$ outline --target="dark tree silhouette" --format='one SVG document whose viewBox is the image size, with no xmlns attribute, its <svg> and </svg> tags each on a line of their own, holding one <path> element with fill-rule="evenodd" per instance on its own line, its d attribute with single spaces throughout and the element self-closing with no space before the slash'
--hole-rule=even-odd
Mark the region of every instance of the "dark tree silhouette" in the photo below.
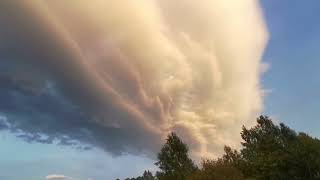
<svg viewBox="0 0 320 180">
<path fill-rule="evenodd" d="M 188 148 L 186 144 L 182 142 L 180 138 L 174 133 L 172 133 L 167 137 L 166 142 L 158 155 L 158 162 L 155 163 L 159 168 L 161 171 L 156 173 L 157 178 L 161 180 L 164 179 L 182 180 L 186 179 L 186 177 L 194 172 L 197 168 L 191 159 L 189 158 L 188 153 Z"/>
<path fill-rule="evenodd" d="M 155 178 L 151 172 L 149 171 L 144 171 L 143 175 L 141 180 L 154 180 Z"/>
<path fill-rule="evenodd" d="M 241 136 L 244 141 L 242 143 L 243 147 L 241 151 L 242 157 L 246 164 L 246 168 L 242 171 L 247 175 L 259 179 L 267 179 L 265 180 L 274 179 L 281 180 L 292 179 L 290 180 L 299 179 L 320 179 L 320 141 L 303 133 L 298 134 L 293 130 L 281 123 L 279 126 L 274 124 L 270 118 L 266 116 L 260 116 L 257 120 L 257 125 L 250 129 L 243 128 Z"/>
<path fill-rule="evenodd" d="M 147 171 L 140 177 L 127 180 L 217 180 L 316 180 L 320 179 L 320 140 L 312 137 L 304 133 L 298 133 L 281 123 L 278 125 L 273 123 L 269 117 L 265 116 L 260 116 L 257 120 L 257 125 L 249 129 L 245 127 L 242 128 L 241 136 L 243 141 L 241 142 L 242 146 L 241 150 L 237 151 L 225 146 L 225 153 L 219 158 L 211 160 L 204 160 L 200 169 L 197 168 L 193 162 L 188 156 L 188 149 L 187 145 L 183 143 L 175 133 L 170 133 L 158 156 L 158 160 L 155 164 L 159 167 L 160 171 L 156 173 L 156 177 L 153 177 L 151 173 Z"/>
<path fill-rule="evenodd" d="M 149 171 L 144 171 L 143 176 L 140 176 L 136 178 L 127 178 L 124 180 L 155 180 L 155 178 L 151 172 Z"/>
<path fill-rule="evenodd" d="M 224 150 L 225 154 L 221 157 L 215 160 L 203 160 L 202 164 L 202 168 L 187 179 L 190 180 L 243 180 L 245 179 L 244 175 L 239 167 L 242 166 L 243 162 L 241 156 L 239 152 L 235 150 L 233 150 L 229 147 L 225 146 Z"/>
</svg>

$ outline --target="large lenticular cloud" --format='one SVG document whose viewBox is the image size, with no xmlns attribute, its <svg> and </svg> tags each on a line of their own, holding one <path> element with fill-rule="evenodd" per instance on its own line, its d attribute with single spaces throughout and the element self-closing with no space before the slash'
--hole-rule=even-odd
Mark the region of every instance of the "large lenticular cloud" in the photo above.
<svg viewBox="0 0 320 180">
<path fill-rule="evenodd" d="M 155 153 L 169 131 L 176 131 L 190 144 L 194 154 L 202 156 L 219 153 L 223 144 L 237 145 L 241 125 L 251 123 L 262 107 L 262 92 L 259 85 L 261 58 L 266 40 L 266 33 L 257 2 L 253 0 L 97 0 L 86 1 L 72 0 L 67 1 L 53 0 L 16 1 L 6 0 L 0 2 L 0 66 L 0 94 L 2 101 L 0 107 L 2 127 L 6 127 L 25 140 L 47 143 L 57 142 L 73 146 L 76 142 L 102 148 L 113 154 L 146 152 Z"/>
</svg>

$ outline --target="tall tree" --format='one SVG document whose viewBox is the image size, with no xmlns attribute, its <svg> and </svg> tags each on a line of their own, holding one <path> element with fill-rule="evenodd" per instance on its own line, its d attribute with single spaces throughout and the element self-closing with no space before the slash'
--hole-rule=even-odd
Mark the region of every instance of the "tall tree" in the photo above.
<svg viewBox="0 0 320 180">
<path fill-rule="evenodd" d="M 174 133 L 172 133 L 167 136 L 166 142 L 163 146 L 159 154 L 158 155 L 158 160 L 159 161 L 154 164 L 157 165 L 161 171 L 156 173 L 157 178 L 161 180 L 182 180 L 186 179 L 186 177 L 194 172 L 197 168 L 191 159 L 189 158 L 188 153 L 188 148 L 186 144 Z"/>
<path fill-rule="evenodd" d="M 283 124 L 275 125 L 269 117 L 261 116 L 257 120 L 257 125 L 250 129 L 243 128 L 241 135 L 244 142 L 242 142 L 243 147 L 241 151 L 242 157 L 246 163 L 246 167 L 243 171 L 248 176 L 254 177 L 256 179 L 270 180 L 305 179 L 320 179 L 320 141 L 307 135 L 302 133 L 298 134 L 288 127 Z"/>
</svg>

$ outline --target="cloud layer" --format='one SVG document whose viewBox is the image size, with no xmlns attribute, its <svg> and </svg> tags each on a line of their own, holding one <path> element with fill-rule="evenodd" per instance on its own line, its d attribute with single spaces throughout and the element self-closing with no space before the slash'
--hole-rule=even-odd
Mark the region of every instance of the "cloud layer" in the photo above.
<svg viewBox="0 0 320 180">
<path fill-rule="evenodd" d="M 257 2 L 253 0 L 238 1 L 234 0 L 204 0 L 200 2 L 189 0 L 141 0 L 137 1 L 127 0 L 94 0 L 86 2 L 77 0 L 61 1 L 42 1 L 38 0 L 25 2 L 5 0 L 0 2 L 0 49 L 0 94 L 1 98 L 0 111 L 7 120 L 1 127 L 6 127 L 25 140 L 46 143 L 58 142 L 67 145 L 84 144 L 86 149 L 93 146 L 102 148 L 115 155 L 125 153 L 155 153 L 169 131 L 176 131 L 191 145 L 194 155 L 210 155 L 220 152 L 224 144 L 236 145 L 241 124 L 251 124 L 255 117 L 262 107 L 262 93 L 259 83 L 262 67 L 261 59 L 267 35 Z"/>
</svg>

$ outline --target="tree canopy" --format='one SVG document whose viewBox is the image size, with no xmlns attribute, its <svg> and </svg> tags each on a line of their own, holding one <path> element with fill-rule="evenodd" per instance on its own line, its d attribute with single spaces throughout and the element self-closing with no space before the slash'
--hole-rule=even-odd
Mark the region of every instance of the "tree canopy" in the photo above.
<svg viewBox="0 0 320 180">
<path fill-rule="evenodd" d="M 188 153 L 188 148 L 186 144 L 182 142 L 182 140 L 174 133 L 172 133 L 167 137 L 166 142 L 158 155 L 158 162 L 154 163 L 159 167 L 160 171 L 157 174 L 157 178 L 160 179 L 171 179 L 182 180 L 186 178 L 187 176 L 192 174 L 197 168 L 191 159 L 189 158 Z"/>
<path fill-rule="evenodd" d="M 240 151 L 234 150 L 226 145 L 224 149 L 225 153 L 220 157 L 216 159 L 205 159 L 201 164 L 201 168 L 197 168 L 196 166 L 188 155 L 188 148 L 174 132 L 169 135 L 158 156 L 158 160 L 155 164 L 159 167 L 160 171 L 156 173 L 155 178 L 149 171 L 149 174 L 144 173 L 141 180 L 315 180 L 320 179 L 320 140 L 312 137 L 305 133 L 298 133 L 291 129 L 283 123 L 276 125 L 268 116 L 260 116 L 257 120 L 257 124 L 253 127 L 248 129 L 244 125 L 240 134 L 242 139 Z"/>
<path fill-rule="evenodd" d="M 292 179 L 320 179 L 320 140 L 311 137 L 304 133 L 298 133 L 281 123 L 279 126 L 274 124 L 270 118 L 265 116 L 260 116 L 257 120 L 257 125 L 250 129 L 243 127 L 241 134 L 242 139 L 245 140 L 242 143 L 243 147 L 241 151 L 242 160 L 246 163 L 246 167 L 243 171 L 247 176 L 251 176 L 257 179 L 275 179 L 279 180 Z"/>
</svg>

